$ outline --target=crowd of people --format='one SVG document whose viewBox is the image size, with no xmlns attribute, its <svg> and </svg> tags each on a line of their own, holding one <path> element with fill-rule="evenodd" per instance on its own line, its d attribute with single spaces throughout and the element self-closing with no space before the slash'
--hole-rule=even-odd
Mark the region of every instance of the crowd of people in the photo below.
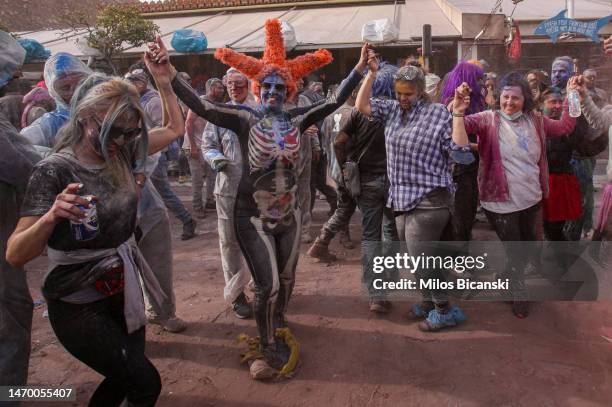
<svg viewBox="0 0 612 407">
<path fill-rule="evenodd" d="M 374 46 L 364 44 L 357 63 L 342 82 L 325 93 L 322 82 L 312 73 L 333 61 L 330 51 L 320 50 L 291 59 L 286 58 L 279 20 L 266 22 L 266 46 L 261 60 L 227 49 L 217 49 L 215 57 L 230 67 L 222 78 L 209 78 L 202 96 L 191 87 L 189 74 L 176 71 L 159 36 L 139 63 L 131 67 L 122 79 L 94 72 L 73 55 L 58 52 L 46 61 L 43 80 L 25 94 L 0 97 L 0 186 L 2 266 L 0 273 L 1 350 L 0 355 L 0 385 L 23 385 L 27 379 L 33 304 L 23 267 L 46 250 L 49 266 L 42 287 L 54 333 L 69 353 L 105 377 L 90 399 L 89 406 L 155 405 L 163 380 L 145 353 L 145 324 L 154 323 L 175 334 L 189 327 L 176 313 L 169 211 L 183 224 L 182 240 L 194 238 L 198 221 L 212 208 L 216 209 L 221 267 L 225 281 L 223 295 L 237 318 L 254 318 L 258 333 L 246 358 L 254 380 L 292 374 L 299 350 L 285 315 L 294 287 L 301 243 L 310 244 L 307 255 L 328 262 L 339 260 L 328 248 L 337 234 L 343 246 L 353 248 L 349 231 L 350 219 L 358 208 L 362 215 L 362 280 L 369 297 L 369 311 L 381 314 L 390 312 L 393 305 L 384 290 L 373 289 L 373 258 L 392 254 L 400 241 L 410 255 L 429 251 L 428 242 L 446 240 L 469 242 L 478 210 L 482 211 L 502 242 L 565 241 L 609 238 L 612 186 L 606 185 L 601 214 L 594 214 L 593 158 L 607 149 L 612 110 L 607 93 L 596 87 L 597 70 L 587 69 L 578 75 L 571 57 L 560 56 L 553 61 L 550 74 L 537 70 L 499 74 L 488 72 L 485 61 L 462 61 L 441 78 L 411 59 L 399 67 L 383 61 Z M 409 315 L 424 333 L 454 327 L 467 318 L 442 289 L 421 290 L 424 299 L 410 308 Z M 524 273 L 533 256 L 525 253 L 531 245 L 507 245 L 507 265 L 500 277 L 509 279 L 513 314 L 524 319 L 530 311 Z M 6 87 L 20 70 L 19 45 L 7 34 L 0 31 L 0 87 Z M 187 158 L 193 196 L 192 211 L 181 202 L 169 182 L 168 167 L 182 155 Z M 311 216 L 317 191 L 329 202 L 329 217 L 313 241 Z M 572 117 L 568 111 L 567 92 L 578 92 L 583 115 Z M 444 278 L 444 270 L 417 271 L 416 279 Z M 612 56 L 612 36 L 604 44 L 605 53 Z M 388 269 L 384 279 L 397 279 L 397 270 Z M 608 182 L 612 182 L 612 166 L 608 165 Z"/>
</svg>

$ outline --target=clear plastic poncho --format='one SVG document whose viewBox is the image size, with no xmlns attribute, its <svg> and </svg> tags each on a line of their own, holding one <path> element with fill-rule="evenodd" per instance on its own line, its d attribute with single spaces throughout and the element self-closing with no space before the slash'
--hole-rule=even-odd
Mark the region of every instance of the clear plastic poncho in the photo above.
<svg viewBox="0 0 612 407">
<path fill-rule="evenodd" d="M 92 72 L 79 58 L 67 53 L 61 52 L 52 56 L 46 61 L 44 69 L 44 79 L 50 95 L 53 97 L 56 103 L 56 110 L 45 114 L 29 126 L 21 130 L 21 134 L 29 140 L 34 145 L 49 149 L 53 147 L 57 133 L 62 126 L 67 122 L 70 113 L 69 104 L 61 97 L 57 87 L 59 80 L 64 80 L 72 76 L 83 79 L 90 75 Z"/>
</svg>

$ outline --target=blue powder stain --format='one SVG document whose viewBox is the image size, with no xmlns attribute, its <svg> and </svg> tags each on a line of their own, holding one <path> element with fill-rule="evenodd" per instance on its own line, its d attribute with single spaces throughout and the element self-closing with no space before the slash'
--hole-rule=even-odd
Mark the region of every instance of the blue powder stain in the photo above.
<svg viewBox="0 0 612 407">
<path fill-rule="evenodd" d="M 59 54 L 55 65 L 56 73 L 59 74 L 69 71 L 73 61 L 73 57 L 71 55 L 62 53 L 61 55 Z"/>
</svg>

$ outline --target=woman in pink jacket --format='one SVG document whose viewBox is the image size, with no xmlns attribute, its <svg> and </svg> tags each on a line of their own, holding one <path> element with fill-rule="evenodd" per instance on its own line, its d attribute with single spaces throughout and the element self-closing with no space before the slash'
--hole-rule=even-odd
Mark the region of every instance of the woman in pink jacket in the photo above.
<svg viewBox="0 0 612 407">
<path fill-rule="evenodd" d="M 548 171 L 545 138 L 567 135 L 573 131 L 576 119 L 569 117 L 566 102 L 561 120 L 552 120 L 534 111 L 534 100 L 528 84 L 519 73 L 509 73 L 500 81 L 500 110 L 490 110 L 464 117 L 466 103 L 454 103 L 453 120 L 453 132 L 467 140 L 467 133 L 478 134 L 478 149 L 481 159 L 478 174 L 478 185 L 481 204 L 489 221 L 500 239 L 505 242 L 514 242 L 505 245 L 507 259 L 505 271 L 497 276 L 502 279 L 509 278 L 513 303 L 513 313 L 520 318 L 528 316 L 528 305 L 524 280 L 524 269 L 531 257 L 526 251 L 530 250 L 530 245 L 516 243 L 536 240 L 536 224 L 541 200 L 548 196 Z M 457 90 L 457 98 L 461 98 L 466 91 L 465 84 Z"/>
</svg>

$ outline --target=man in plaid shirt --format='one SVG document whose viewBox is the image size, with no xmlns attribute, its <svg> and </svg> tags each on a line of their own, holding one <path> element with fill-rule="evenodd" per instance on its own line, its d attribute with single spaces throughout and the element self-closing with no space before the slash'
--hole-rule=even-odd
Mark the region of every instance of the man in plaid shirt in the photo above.
<svg viewBox="0 0 612 407">
<path fill-rule="evenodd" d="M 451 156 L 459 162 L 468 163 L 474 159 L 469 150 L 469 143 L 459 146 L 452 141 L 452 118 L 445 106 L 430 102 L 425 93 L 425 79 L 422 69 L 412 66 L 405 66 L 399 69 L 395 76 L 396 100 L 370 100 L 372 85 L 376 77 L 379 65 L 377 56 L 370 50 L 369 66 L 370 70 L 358 95 L 356 105 L 363 114 L 384 124 L 385 130 L 385 141 L 387 156 L 387 170 L 390 183 L 390 193 L 387 205 L 395 211 L 398 234 L 406 243 L 410 255 L 431 254 L 431 249 L 419 242 L 439 241 L 449 220 L 454 190 L 450 163 Z M 413 318 L 426 318 L 418 327 L 424 331 L 433 331 L 454 326 L 466 318 L 457 307 L 450 307 L 446 293 L 441 290 L 422 289 L 423 303 L 412 308 Z M 435 279 L 444 280 L 443 270 L 417 270 L 415 274 L 418 280 Z"/>
</svg>

